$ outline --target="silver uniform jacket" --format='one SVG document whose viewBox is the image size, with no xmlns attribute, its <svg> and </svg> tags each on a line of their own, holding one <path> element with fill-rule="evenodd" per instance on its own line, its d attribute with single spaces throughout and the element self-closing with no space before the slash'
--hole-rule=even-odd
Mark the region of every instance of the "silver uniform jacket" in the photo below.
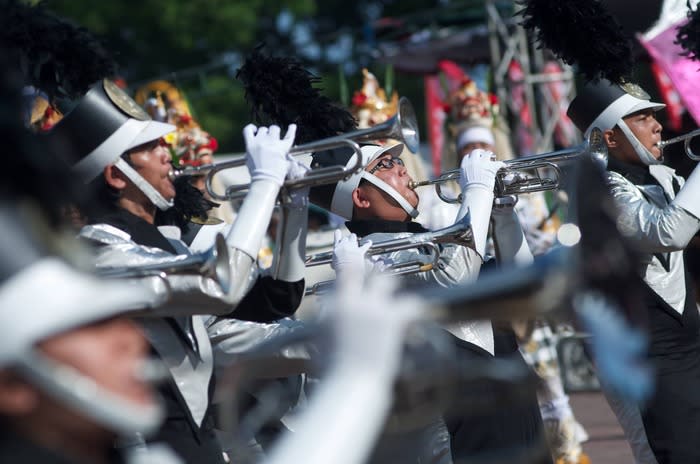
<svg viewBox="0 0 700 464">
<path fill-rule="evenodd" d="M 405 275 L 400 278 L 410 282 L 433 283 L 443 287 L 449 287 L 466 284 L 475 281 L 478 276 L 482 261 L 476 251 L 468 247 L 455 245 L 443 245 L 439 260 L 438 266 L 429 271 Z M 459 338 L 477 345 L 492 354 L 494 353 L 493 331 L 490 321 L 467 321 L 449 325 L 444 328 Z M 421 259 L 425 261 L 430 260 L 415 249 L 408 249 L 382 255 L 397 263 Z M 371 240 L 375 243 L 392 239 L 402 238 L 411 236 L 411 233 L 373 233 L 363 238 L 363 240 Z"/>
<path fill-rule="evenodd" d="M 631 243 L 641 254 L 640 274 L 648 285 L 652 289 L 679 313 L 683 313 L 686 295 L 683 250 L 698 230 L 700 226 L 700 220 L 681 208 L 671 203 L 675 197 L 673 186 L 673 179 L 682 187 L 685 179 L 675 174 L 675 170 L 663 165 L 654 165 L 649 168 L 650 174 L 662 185 L 635 185 L 617 172 L 607 172 L 607 180 L 619 210 L 618 229 L 622 234 L 630 239 Z"/>
<path fill-rule="evenodd" d="M 286 319 L 275 323 L 258 323 L 228 318 L 220 319 L 210 314 L 229 314 L 235 307 L 224 296 L 219 287 L 211 279 L 191 275 L 171 276 L 167 278 L 171 288 L 168 303 L 148 313 L 154 317 L 144 317 L 139 321 L 149 341 L 167 364 L 172 375 L 196 422 L 200 425 L 210 401 L 208 387 L 215 363 L 223 369 L 241 355 L 274 336 L 298 330 L 303 323 Z M 160 249 L 140 245 L 134 242 L 126 232 L 107 224 L 97 224 L 84 227 L 80 232 L 81 237 L 103 245 L 97 249 L 96 267 L 119 266 L 130 266 L 159 263 L 176 262 L 183 255 L 189 254 L 189 250 L 184 243 L 173 238 L 168 239 L 181 255 L 174 255 Z M 192 338 L 191 343 L 197 347 L 198 356 L 194 356 L 182 339 L 162 317 L 172 316 Z M 304 347 L 284 349 L 280 356 L 308 359 L 309 355 Z M 257 268 L 253 267 L 253 271 L 248 278 L 247 292 L 257 278 Z M 155 287 L 167 291 L 157 278 L 153 278 Z M 202 314 L 192 316 L 188 328 L 187 315 Z M 286 372 L 274 372 L 275 376 L 284 376 Z"/>
</svg>

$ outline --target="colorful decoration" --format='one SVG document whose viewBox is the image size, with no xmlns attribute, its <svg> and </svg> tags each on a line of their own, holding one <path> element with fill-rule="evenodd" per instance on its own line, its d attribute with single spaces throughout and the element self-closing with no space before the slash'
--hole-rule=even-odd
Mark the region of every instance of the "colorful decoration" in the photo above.
<svg viewBox="0 0 700 464">
<path fill-rule="evenodd" d="M 366 69 L 363 69 L 363 83 L 362 88 L 354 93 L 351 102 L 351 111 L 354 117 L 357 119 L 359 128 L 368 128 L 385 121 L 397 113 L 398 105 L 398 94 L 394 91 L 390 99 L 387 99 L 386 93 L 380 86 L 376 77 Z"/>
<path fill-rule="evenodd" d="M 43 94 L 39 93 L 33 98 L 29 123 L 31 129 L 37 132 L 48 132 L 56 123 L 62 119 L 63 115 L 59 110 L 49 103 L 48 98 Z"/>
<path fill-rule="evenodd" d="M 499 113 L 499 103 L 497 97 L 493 94 L 480 90 L 475 83 L 466 73 L 461 80 L 459 87 L 451 92 L 448 99 L 448 103 L 450 110 L 450 115 L 453 123 L 459 125 L 465 122 L 473 123 L 487 127 L 492 127 L 495 119 Z"/>
</svg>

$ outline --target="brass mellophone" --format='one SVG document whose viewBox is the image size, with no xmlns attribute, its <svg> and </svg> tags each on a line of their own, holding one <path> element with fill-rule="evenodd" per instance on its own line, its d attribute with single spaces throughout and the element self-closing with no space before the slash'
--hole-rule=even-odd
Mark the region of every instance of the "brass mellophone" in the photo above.
<svg viewBox="0 0 700 464">
<path fill-rule="evenodd" d="M 343 166 L 329 166 L 311 170 L 303 177 L 299 179 L 285 181 L 284 187 L 289 189 L 333 183 L 347 178 L 364 168 L 359 143 L 365 143 L 385 139 L 394 139 L 404 143 L 409 150 L 415 153 L 419 146 L 419 134 L 415 113 L 409 100 L 403 97 L 400 100 L 397 114 L 383 123 L 366 129 L 361 129 L 347 133 L 292 147 L 289 153 L 295 156 L 346 146 L 354 150 L 356 157 L 356 162 L 350 169 Z M 212 199 L 220 201 L 230 200 L 244 196 L 250 185 L 246 184 L 229 186 L 223 194 L 215 192 L 212 185 L 213 178 L 220 171 L 245 165 L 245 155 L 233 160 L 193 167 L 189 167 L 171 171 L 170 176 L 173 180 L 181 176 L 206 175 L 205 187 Z"/>
<path fill-rule="evenodd" d="M 700 129 L 697 129 L 686 134 L 672 138 L 668 140 L 658 142 L 656 145 L 662 150 L 668 145 L 684 141 L 684 150 L 687 156 L 692 160 L 696 161 L 700 161 L 700 155 L 695 155 L 691 148 L 690 144 L 694 138 L 700 135 Z"/>
<path fill-rule="evenodd" d="M 179 259 L 166 262 L 141 265 L 117 267 L 107 267 L 98 269 L 97 274 L 102 277 L 119 278 L 136 278 L 152 276 L 161 276 L 191 274 L 211 278 L 217 283 L 224 293 L 229 293 L 232 282 L 228 248 L 223 235 L 217 234 L 214 246 L 204 252 L 187 256 L 181 255 Z"/>
<path fill-rule="evenodd" d="M 505 161 L 506 167 L 497 172 L 495 186 L 495 194 L 496 198 L 510 195 L 516 195 L 560 188 L 561 169 L 559 165 L 586 155 L 601 159 L 607 159 L 607 148 L 600 129 L 594 128 L 583 143 L 566 149 L 528 156 Z M 413 182 L 408 186 L 414 189 L 421 186 L 434 185 L 438 195 L 442 200 L 452 204 L 461 202 L 461 194 L 456 198 L 447 197 L 442 191 L 441 185 L 449 181 L 457 181 L 460 176 L 460 169 L 454 169 L 443 173 L 435 179 L 423 181 Z M 549 168 L 547 176 L 542 176 L 539 171 L 544 168 Z M 535 173 L 528 176 L 528 172 Z"/>
</svg>

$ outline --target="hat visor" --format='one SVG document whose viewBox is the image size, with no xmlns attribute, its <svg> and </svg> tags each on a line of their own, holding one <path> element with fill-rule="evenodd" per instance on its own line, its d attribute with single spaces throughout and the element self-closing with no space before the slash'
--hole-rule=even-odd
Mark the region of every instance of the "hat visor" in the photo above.
<svg viewBox="0 0 700 464">
<path fill-rule="evenodd" d="M 628 111 L 623 117 L 626 117 L 635 113 L 646 110 L 651 109 L 656 112 L 666 107 L 666 105 L 661 103 L 651 102 L 653 101 L 642 100 L 637 104 L 630 109 Z"/>
<path fill-rule="evenodd" d="M 404 143 L 398 143 L 393 145 L 384 147 L 382 149 L 378 150 L 367 160 L 366 165 L 367 165 L 378 158 L 388 153 L 392 157 L 400 157 L 404 150 Z"/>
<path fill-rule="evenodd" d="M 145 121 L 141 121 L 143 127 L 134 138 L 130 141 L 128 145 L 123 151 L 129 150 L 138 146 L 158 139 L 176 130 L 174 125 L 152 120 Z"/>
<path fill-rule="evenodd" d="M 167 296 L 167 288 L 156 279 L 101 279 L 76 271 L 57 258 L 44 258 L 31 265 L 5 282 L 0 289 L 0 305 L 5 311 L 0 316 L 0 322 L 13 326 L 26 337 L 36 341 L 67 330 L 134 311 L 155 307 L 163 303 Z M 22 324 L 11 319 L 19 314 L 30 314 L 34 322 Z"/>
</svg>

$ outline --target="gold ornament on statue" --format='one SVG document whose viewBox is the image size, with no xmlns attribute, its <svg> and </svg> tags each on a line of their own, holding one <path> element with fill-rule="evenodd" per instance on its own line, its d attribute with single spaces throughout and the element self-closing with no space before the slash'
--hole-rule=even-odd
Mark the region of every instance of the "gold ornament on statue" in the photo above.
<svg viewBox="0 0 700 464">
<path fill-rule="evenodd" d="M 396 114 L 398 107 L 399 98 L 397 93 L 393 92 L 390 101 L 387 97 L 383 88 L 381 88 L 376 77 L 366 69 L 363 69 L 363 83 L 362 88 L 353 94 L 350 110 L 358 121 L 358 128 L 368 128 L 380 124 Z"/>
</svg>

